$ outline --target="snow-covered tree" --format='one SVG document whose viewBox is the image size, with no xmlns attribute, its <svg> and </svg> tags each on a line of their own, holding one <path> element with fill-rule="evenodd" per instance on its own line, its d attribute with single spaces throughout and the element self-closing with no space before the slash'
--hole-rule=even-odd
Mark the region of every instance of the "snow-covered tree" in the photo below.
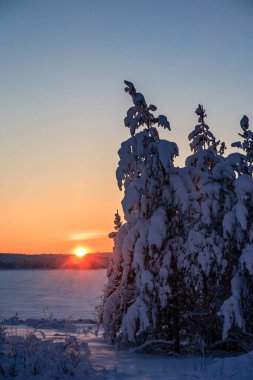
<svg viewBox="0 0 253 380">
<path fill-rule="evenodd" d="M 119 152 L 120 159 L 116 173 L 119 189 L 124 188 L 124 196 L 122 203 L 126 223 L 122 224 L 119 229 L 115 241 L 113 264 L 108 273 L 108 283 L 105 294 L 103 319 L 106 338 L 112 341 L 116 338 L 125 340 L 134 345 L 138 345 L 150 339 L 162 339 L 168 337 L 169 316 L 168 318 L 170 287 L 168 281 L 171 257 L 167 242 L 168 228 L 171 217 L 171 191 L 169 181 L 169 174 L 173 169 L 173 159 L 178 153 L 178 149 L 175 143 L 160 139 L 155 124 L 170 130 L 170 125 L 165 115 L 154 116 L 153 112 L 157 109 L 154 105 L 147 105 L 144 96 L 136 91 L 134 86 L 131 82 L 125 81 L 126 86 L 125 91 L 131 95 L 134 105 L 128 111 L 125 120 L 125 126 L 130 128 L 131 137 L 121 144 Z M 141 131 L 135 132 L 139 127 L 145 127 Z"/>
<path fill-rule="evenodd" d="M 231 145 L 243 149 L 246 154 L 233 153 L 229 155 L 226 161 L 231 165 L 234 172 L 233 191 L 231 195 L 232 203 L 230 208 L 224 216 L 223 223 L 223 229 L 225 238 L 230 249 L 230 264 L 231 268 L 230 288 L 230 292 L 223 304 L 219 314 L 223 319 L 223 340 L 229 337 L 238 338 L 239 333 L 239 343 L 245 345 L 245 339 L 252 339 L 253 327 L 253 321 L 252 317 L 253 313 L 253 185 L 252 172 L 253 142 L 252 140 L 253 134 L 249 129 L 249 120 L 246 115 L 242 117 L 240 124 L 244 134 L 238 134 L 244 139 L 243 142 L 236 142 Z"/>
<path fill-rule="evenodd" d="M 115 212 L 114 225 L 114 230 L 116 231 L 114 231 L 110 233 L 109 233 L 108 237 L 114 240 L 114 243 L 116 238 L 116 237 L 119 230 L 122 224 L 121 218 L 118 212 L 118 209 L 116 213 Z"/>
<path fill-rule="evenodd" d="M 178 212 L 177 220 L 180 220 L 180 233 L 174 237 L 174 244 L 178 251 L 174 256 L 177 261 L 177 267 L 180 274 L 180 280 L 177 285 L 180 290 L 179 303 L 179 322 L 181 334 L 187 336 L 189 342 L 196 344 L 197 340 L 210 345 L 219 338 L 220 324 L 217 317 L 217 312 L 222 304 L 227 264 L 224 256 L 225 252 L 224 242 L 221 225 L 222 221 L 223 197 L 221 178 L 213 173 L 218 165 L 222 166 L 224 162 L 223 154 L 226 145 L 217 141 L 204 120 L 206 116 L 203 106 L 199 105 L 195 112 L 199 116 L 198 123 L 189 135 L 190 145 L 193 154 L 187 158 L 185 167 L 177 170 L 176 174 L 170 178 L 174 188 L 174 208 L 177 204 Z"/>
<path fill-rule="evenodd" d="M 218 344 L 226 344 L 237 336 L 237 348 L 252 342 L 253 326 L 252 312 L 253 305 L 253 134 L 249 129 L 249 120 L 245 115 L 241 121 L 243 142 L 237 142 L 232 145 L 244 149 L 244 153 L 231 153 L 224 159 L 225 143 L 216 140 L 205 121 L 206 113 L 202 105 L 197 106 L 198 123 L 189 135 L 191 154 L 187 159 L 183 168 L 175 168 L 173 164 L 174 157 L 179 153 L 175 143 L 160 139 L 156 125 L 170 130 L 170 124 L 164 115 L 155 116 L 156 106 L 147 104 L 143 95 L 137 92 L 132 82 L 125 81 L 125 91 L 131 95 L 134 104 L 127 112 L 124 123 L 130 130 L 131 137 L 122 143 L 118 153 L 120 158 L 116 173 L 119 189 L 125 191 L 122 203 L 125 223 L 122 223 L 117 210 L 114 222 L 114 231 L 109 236 L 114 239 L 114 257 L 108 268 L 108 282 L 103 299 L 102 318 L 106 339 L 112 341 L 119 340 L 135 346 L 153 344 L 171 344 L 170 348 L 179 351 L 181 346 L 186 345 L 188 349 L 202 347 L 214 347 Z"/>
<path fill-rule="evenodd" d="M 249 121 L 248 116 L 244 115 L 240 122 L 241 130 L 242 128 L 242 133 L 238 133 L 243 139 L 243 141 L 238 141 L 231 144 L 232 147 L 235 147 L 243 149 L 245 153 L 245 157 L 241 158 L 241 159 L 238 164 L 239 172 L 252 175 L 253 168 L 252 163 L 253 165 L 253 133 L 249 128 Z"/>
<path fill-rule="evenodd" d="M 211 172 L 216 163 L 222 161 L 221 156 L 223 155 L 226 148 L 224 142 L 216 141 L 214 136 L 210 130 L 208 125 L 205 124 L 205 117 L 207 117 L 205 110 L 202 105 L 199 104 L 195 112 L 199 116 L 198 121 L 199 124 L 196 125 L 193 131 L 189 134 L 188 139 L 191 141 L 190 144 L 191 151 L 193 151 L 193 155 L 189 156 L 186 161 L 186 166 L 191 166 L 196 167 L 202 171 Z"/>
</svg>

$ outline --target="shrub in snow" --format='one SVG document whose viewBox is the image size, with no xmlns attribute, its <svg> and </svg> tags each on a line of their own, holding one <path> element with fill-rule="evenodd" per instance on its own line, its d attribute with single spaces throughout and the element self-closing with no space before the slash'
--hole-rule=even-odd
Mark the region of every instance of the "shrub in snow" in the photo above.
<svg viewBox="0 0 253 380">
<path fill-rule="evenodd" d="M 42 331 L 35 330 L 25 336 L 21 336 L 6 334 L 4 342 L 2 342 L 1 353 L 0 375 L 23 378 L 28 378 L 39 375 L 44 378 L 55 378 L 63 375 L 67 377 L 76 374 L 86 374 L 91 368 L 89 357 L 90 355 L 87 343 L 82 341 L 78 341 L 75 336 L 69 336 L 62 338 L 58 338 L 46 339 Z"/>
</svg>

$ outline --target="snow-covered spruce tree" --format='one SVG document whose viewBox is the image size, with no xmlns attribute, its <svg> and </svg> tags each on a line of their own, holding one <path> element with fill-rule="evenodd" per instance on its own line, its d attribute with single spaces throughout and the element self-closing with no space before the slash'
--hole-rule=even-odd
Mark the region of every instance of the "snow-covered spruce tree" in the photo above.
<svg viewBox="0 0 253 380">
<path fill-rule="evenodd" d="M 124 121 L 126 127 L 130 128 L 131 137 L 122 143 L 118 153 L 120 158 L 116 173 L 119 189 L 124 188 L 124 196 L 122 203 L 126 223 L 121 225 L 115 238 L 113 264 L 108 271 L 108 284 L 105 291 L 103 318 L 105 336 L 108 341 L 123 340 L 135 346 L 151 340 L 172 339 L 173 335 L 171 323 L 173 323 L 172 312 L 169 304 L 171 291 L 169 283 L 171 256 L 168 245 L 168 233 L 172 212 L 171 200 L 172 195 L 168 179 L 169 173 L 173 171 L 173 159 L 178 153 L 178 149 L 175 143 L 160 139 L 155 125 L 161 126 L 166 129 L 170 129 L 170 125 L 166 117 L 162 115 L 156 117 L 152 114 L 157 108 L 153 105 L 147 105 L 144 96 L 136 91 L 134 86 L 131 82 L 125 81 L 126 86 L 125 91 L 131 95 L 134 106 L 130 108 Z M 135 132 L 139 127 L 145 127 L 141 131 Z"/>
<path fill-rule="evenodd" d="M 232 146 L 244 149 L 245 154 L 233 153 L 227 157 L 228 164 L 234 170 L 233 195 L 231 198 L 233 202 L 230 208 L 224 217 L 223 224 L 224 235 L 230 248 L 230 264 L 232 268 L 231 285 L 230 292 L 227 298 L 224 302 L 219 313 L 223 320 L 223 339 L 236 339 L 238 345 L 242 348 L 248 347 L 252 349 L 253 345 L 253 242 L 253 181 L 252 177 L 253 167 L 253 132 L 249 130 L 249 120 L 247 116 L 243 116 L 240 123 L 243 133 L 238 133 L 244 141 L 233 143 Z"/>
<path fill-rule="evenodd" d="M 204 120 L 206 116 L 203 106 L 199 105 L 195 112 L 199 116 L 198 123 L 189 135 L 190 145 L 193 154 L 187 158 L 185 167 L 178 169 L 176 174 L 169 179 L 174 187 L 174 198 L 173 202 L 178 208 L 178 213 L 181 217 L 182 223 L 180 238 L 176 236 L 176 245 L 181 244 L 177 256 L 177 266 L 181 275 L 178 285 L 180 290 L 179 305 L 180 314 L 179 321 L 181 337 L 186 336 L 188 343 L 195 347 L 200 343 L 210 346 L 216 341 L 220 339 L 221 331 L 221 324 L 218 318 L 217 314 L 224 299 L 223 293 L 226 286 L 226 277 L 227 263 L 224 257 L 225 251 L 222 230 L 223 201 L 222 196 L 222 176 L 218 177 L 214 175 L 215 167 L 224 164 L 223 154 L 226 145 L 217 141 Z"/>
<path fill-rule="evenodd" d="M 116 213 L 115 212 L 114 223 L 114 230 L 116 231 L 114 231 L 110 233 L 109 233 L 108 237 L 114 240 L 114 245 L 115 243 L 116 237 L 119 230 L 122 224 L 121 218 L 118 212 L 118 209 Z"/>
</svg>

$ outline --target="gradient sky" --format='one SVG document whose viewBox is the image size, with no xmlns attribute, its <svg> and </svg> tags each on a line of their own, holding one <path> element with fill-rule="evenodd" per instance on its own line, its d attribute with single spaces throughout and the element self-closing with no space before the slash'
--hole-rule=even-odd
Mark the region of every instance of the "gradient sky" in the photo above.
<svg viewBox="0 0 253 380">
<path fill-rule="evenodd" d="M 114 213 L 119 206 L 123 195 L 117 188 L 115 175 L 118 159 L 117 153 L 121 142 L 129 136 L 129 130 L 124 127 L 123 121 L 126 111 L 131 105 L 130 97 L 123 91 L 123 80 L 127 79 L 135 83 L 137 90 L 145 95 L 147 102 L 157 105 L 159 113 L 167 115 L 173 131 L 161 135 L 176 142 L 180 149 L 180 158 L 176 163 L 181 166 L 190 152 L 187 137 L 196 123 L 195 110 L 198 103 L 205 104 L 208 116 L 207 122 L 217 138 L 226 141 L 228 147 L 237 137 L 240 117 L 247 113 L 253 130 L 253 6 L 252 0 L 87 0 L 0 0 L 0 122 L 0 174 L 1 178 L 0 195 L 0 252 L 49 253 L 68 252 L 78 245 L 83 245 L 93 251 L 110 251 L 113 243 L 106 236 L 113 228 Z"/>
</svg>

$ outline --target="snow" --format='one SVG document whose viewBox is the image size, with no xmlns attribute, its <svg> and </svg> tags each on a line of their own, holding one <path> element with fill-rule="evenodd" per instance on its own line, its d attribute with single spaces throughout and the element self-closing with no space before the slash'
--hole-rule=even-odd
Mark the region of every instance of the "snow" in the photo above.
<svg viewBox="0 0 253 380">
<path fill-rule="evenodd" d="M 158 147 L 159 158 L 163 166 L 164 170 L 168 173 L 168 172 L 171 167 L 171 162 L 173 162 L 174 156 L 175 158 L 178 154 L 178 148 L 176 144 L 175 143 L 164 140 L 160 140 Z"/>
<path fill-rule="evenodd" d="M 27 351 L 31 355 L 27 359 L 26 369 L 22 366 L 19 359 L 16 367 L 17 373 L 16 380 L 51 380 L 57 377 L 62 379 L 91 380 L 190 380 L 253 380 L 253 352 L 239 355 L 226 355 L 222 352 L 210 354 L 197 355 L 183 354 L 179 357 L 162 353 L 154 355 L 129 349 L 123 344 L 110 345 L 105 343 L 101 334 L 96 338 L 90 333 L 85 335 L 81 330 L 75 334 L 71 334 L 67 331 L 59 333 L 57 329 L 41 330 L 45 337 L 41 341 L 42 335 L 24 326 L 16 326 L 15 334 L 12 339 L 12 348 L 17 341 L 19 348 L 19 355 L 24 354 L 21 347 L 25 341 Z M 7 345 L 0 344 L 2 353 L 0 357 L 0 367 L 6 369 L 12 359 L 3 356 L 3 349 L 8 350 Z M 9 374 L 4 379 L 14 379 Z M 142 349 L 148 349 L 148 341 Z M 32 374 L 35 368 L 39 374 Z M 62 357 L 63 352 L 68 354 Z M 43 363 L 47 364 L 46 368 Z"/>
<path fill-rule="evenodd" d="M 151 249 L 154 245 L 157 249 L 160 249 L 166 236 L 166 227 L 167 215 L 165 210 L 161 207 L 160 206 L 153 214 L 151 218 L 150 223 L 148 237 L 148 242 Z"/>
<path fill-rule="evenodd" d="M 242 202 L 238 202 L 235 207 L 235 214 L 238 222 L 239 222 L 242 229 L 242 230 L 246 230 L 247 226 L 247 221 L 248 211 L 245 206 L 244 206 Z"/>
<path fill-rule="evenodd" d="M 227 237 L 232 236 L 232 234 L 235 222 L 235 210 L 232 210 L 225 214 L 222 224 L 224 236 Z"/>
<path fill-rule="evenodd" d="M 134 303 L 129 307 L 128 311 L 125 315 L 122 322 L 122 332 L 125 338 L 126 337 L 130 342 L 134 342 L 137 336 L 148 329 L 149 327 L 149 319 L 147 314 L 148 312 L 148 308 L 147 306 L 141 298 L 142 297 L 137 297 Z M 139 328 L 136 332 L 136 321 L 139 320 Z"/>
<path fill-rule="evenodd" d="M 253 275 L 253 244 L 247 244 L 245 248 L 243 249 L 242 254 L 240 260 L 242 265 L 246 265 L 245 266 L 250 274 Z"/>
<path fill-rule="evenodd" d="M 138 226 L 139 228 L 138 230 L 140 235 L 136 241 L 134 249 L 133 266 L 138 272 L 139 269 L 142 270 L 144 269 L 144 263 L 145 247 L 146 245 L 148 232 L 147 223 L 143 223 L 143 225 L 142 226 Z"/>
<path fill-rule="evenodd" d="M 240 122 L 240 125 L 241 127 L 244 131 L 248 129 L 249 127 L 249 118 L 245 115 L 244 115 Z"/>
<path fill-rule="evenodd" d="M 175 204 L 179 206 L 183 213 L 187 210 L 189 203 L 189 193 L 188 195 L 189 190 L 187 185 L 187 181 L 188 171 L 184 169 L 179 169 L 179 172 L 171 176 L 171 184 L 173 188 L 174 192 L 174 200 Z"/>
<path fill-rule="evenodd" d="M 158 118 L 158 126 L 162 126 L 165 130 L 166 129 L 170 130 L 171 128 L 170 129 L 170 124 L 168 120 L 167 121 L 167 117 L 163 115 L 159 115 Z"/>
<path fill-rule="evenodd" d="M 241 279 L 238 273 L 236 273 L 233 278 L 231 282 L 231 287 L 232 295 L 226 300 L 224 302 L 219 313 L 224 319 L 223 327 L 223 331 L 222 335 L 224 341 L 228 337 L 228 333 L 232 326 L 236 325 L 240 328 L 243 328 L 244 322 L 242 317 L 240 297 Z"/>
<path fill-rule="evenodd" d="M 252 199 L 253 195 L 253 180 L 251 176 L 247 175 L 242 175 L 236 179 L 235 184 L 235 190 L 239 201 L 244 201 L 250 199 Z"/>
</svg>

